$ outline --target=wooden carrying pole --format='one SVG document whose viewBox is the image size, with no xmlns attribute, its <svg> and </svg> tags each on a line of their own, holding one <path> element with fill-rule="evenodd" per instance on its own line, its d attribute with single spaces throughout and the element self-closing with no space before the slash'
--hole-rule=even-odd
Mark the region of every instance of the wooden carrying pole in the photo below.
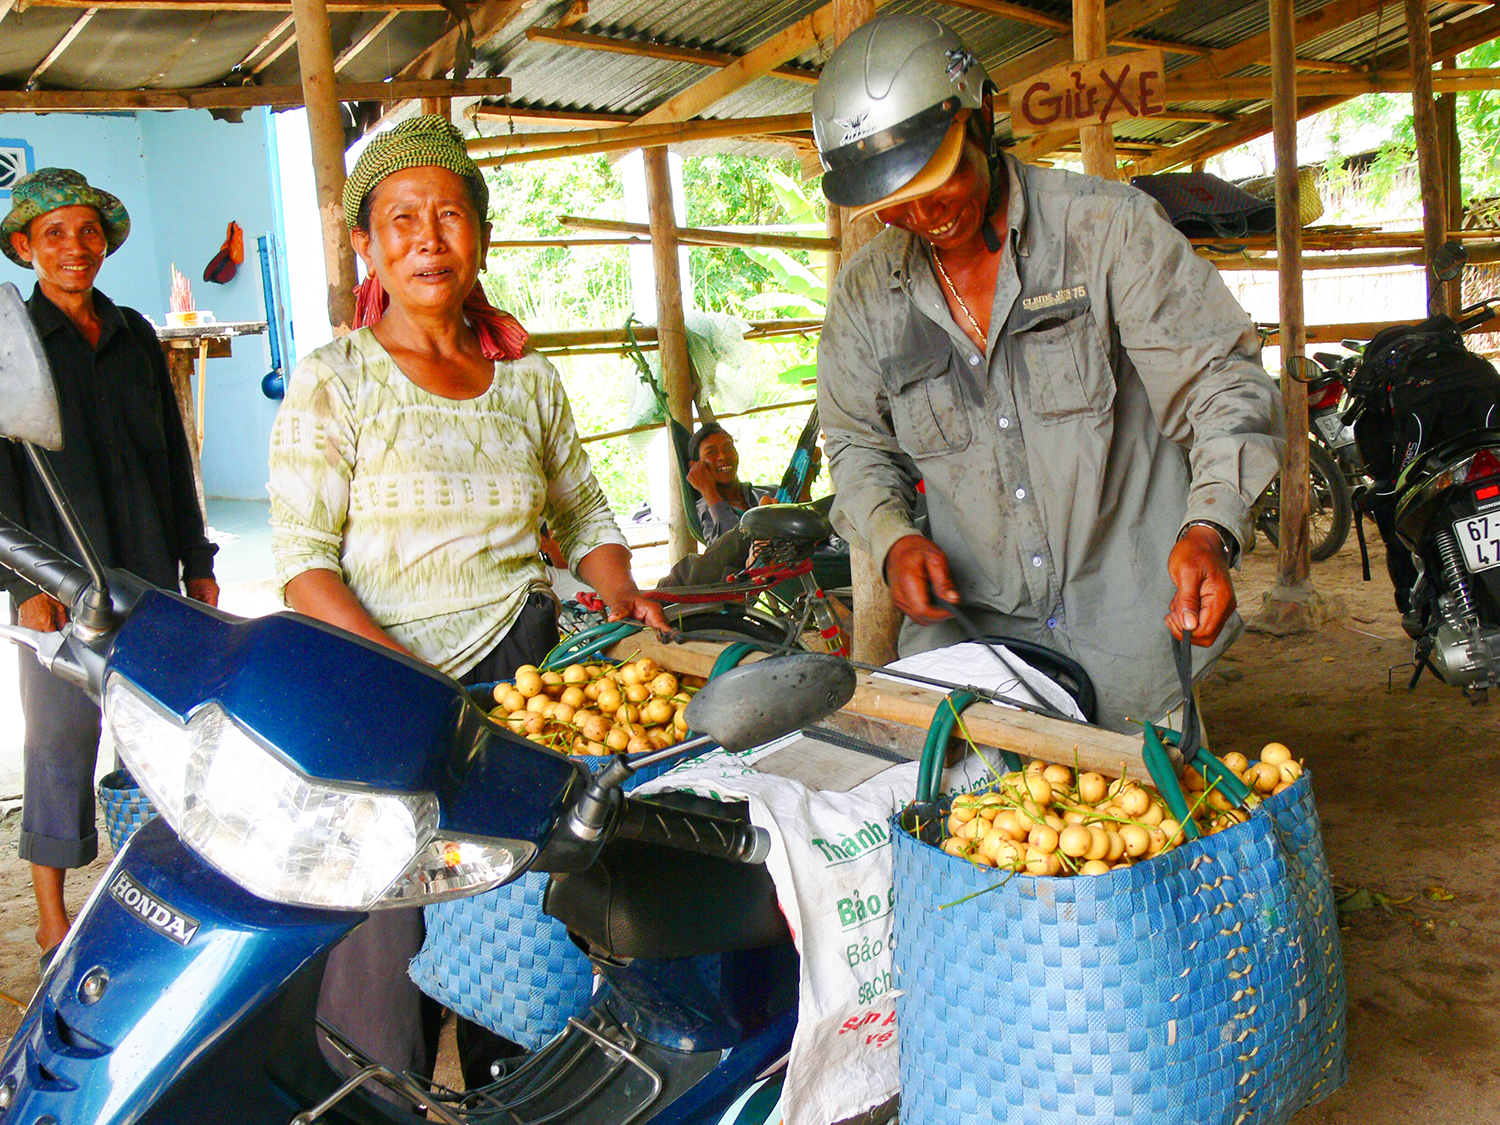
<svg viewBox="0 0 1500 1125">
<path fill-rule="evenodd" d="M 1447 236 L 1447 207 L 1433 90 L 1432 57 L 1432 40 L 1426 0 L 1405 0 L 1407 39 L 1412 71 L 1411 93 L 1423 217 L 1424 250 L 1427 257 L 1427 285 L 1429 308 L 1441 308 L 1443 285 L 1431 271 L 1430 264 Z"/>
<path fill-rule="evenodd" d="M 851 548 L 851 575 L 853 595 L 853 627 L 852 654 L 855 659 L 874 664 L 887 664 L 896 658 L 896 643 L 902 617 L 891 598 L 881 569 L 883 562 L 856 548 Z M 842 42 L 853 30 L 874 17 L 875 7 L 873 0 L 832 0 L 834 46 Z M 845 263 L 880 231 L 880 224 L 869 214 L 851 222 L 846 211 L 840 214 L 841 249 L 838 256 Z M 830 274 L 827 283 L 831 291 L 834 279 Z"/>
<path fill-rule="evenodd" d="M 354 291 L 357 281 L 355 258 L 343 217 L 342 194 L 346 178 L 344 134 L 335 83 L 334 57 L 328 15 L 324 0 L 292 0 L 302 87 L 307 112 L 324 250 L 329 316 L 336 336 L 347 334 L 354 326 Z"/>
<path fill-rule="evenodd" d="M 1073 0 L 1073 30 L 1075 59 L 1080 60 L 1103 58 L 1108 52 L 1107 19 L 1103 0 Z M 1086 125 L 1079 129 L 1079 139 L 1084 170 L 1088 174 L 1112 180 L 1118 179 L 1118 165 L 1111 124 Z"/>
<path fill-rule="evenodd" d="M 666 147 L 650 147 L 642 150 L 646 179 L 657 306 L 657 330 L 661 359 L 660 368 L 670 414 L 680 425 L 692 430 L 693 385 L 685 329 L 676 227 Z M 696 544 L 688 528 L 683 508 L 684 492 L 679 472 L 669 472 L 669 558 L 674 562 L 696 551 Z M 675 459 L 675 452 L 668 450 L 668 456 Z"/>
<path fill-rule="evenodd" d="M 1281 361 L 1285 373 L 1290 358 L 1303 356 L 1306 347 L 1301 264 L 1301 227 L 1297 149 L 1297 100 L 1294 49 L 1293 0 L 1271 0 L 1271 48 L 1273 83 L 1274 142 Z M 1280 487 L 1279 587 L 1295 589 L 1307 584 L 1310 570 L 1308 515 L 1310 503 L 1307 396 L 1305 384 L 1291 378 L 1282 378 L 1281 389 L 1284 397 L 1287 440 Z"/>
</svg>

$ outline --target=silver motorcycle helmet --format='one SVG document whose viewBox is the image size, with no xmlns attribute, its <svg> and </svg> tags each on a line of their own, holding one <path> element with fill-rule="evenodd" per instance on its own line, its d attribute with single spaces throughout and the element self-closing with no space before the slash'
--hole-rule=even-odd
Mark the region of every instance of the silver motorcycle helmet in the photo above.
<svg viewBox="0 0 1500 1125">
<path fill-rule="evenodd" d="M 814 94 L 812 110 L 813 130 L 823 169 L 822 192 L 832 203 L 862 212 L 902 191 L 935 159 L 961 113 L 980 109 L 990 80 L 985 70 L 955 31 L 933 17 L 899 14 L 880 16 L 858 27 L 833 53 L 824 66 Z M 956 136 L 948 145 L 956 164 L 958 144 Z"/>
</svg>

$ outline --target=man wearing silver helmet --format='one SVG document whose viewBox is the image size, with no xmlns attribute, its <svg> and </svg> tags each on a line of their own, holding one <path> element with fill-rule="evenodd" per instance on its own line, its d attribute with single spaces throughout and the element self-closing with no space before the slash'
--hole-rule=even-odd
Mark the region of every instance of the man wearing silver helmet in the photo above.
<svg viewBox="0 0 1500 1125">
<path fill-rule="evenodd" d="M 986 631 L 1044 644 L 1078 660 L 1096 683 L 1100 724 L 1126 730 L 1126 719 L 1162 719 L 1181 701 L 1168 633 L 1192 632 L 1200 670 L 1240 631 L 1230 571 L 1250 530 L 1248 508 L 1277 471 L 1284 442 L 1278 391 L 1258 362 L 1259 342 L 1250 318 L 1149 197 L 1125 184 L 1022 164 L 996 148 L 989 76 L 954 31 L 930 17 L 882 16 L 854 31 L 825 64 L 814 98 L 813 119 L 829 201 L 886 222 L 887 229 L 845 264 L 831 295 L 819 351 L 819 404 L 837 497 L 834 518 L 842 533 L 881 561 L 894 601 L 906 616 L 899 645 L 904 655 L 961 640 L 957 625 L 936 599 L 964 603 Z M 930 523 L 924 535 L 912 519 L 917 483 L 924 485 Z"/>
</svg>

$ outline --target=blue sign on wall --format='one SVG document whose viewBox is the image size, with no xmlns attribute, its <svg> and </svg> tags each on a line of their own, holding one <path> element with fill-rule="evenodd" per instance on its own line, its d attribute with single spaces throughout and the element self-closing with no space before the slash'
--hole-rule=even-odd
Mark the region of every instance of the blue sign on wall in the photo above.
<svg viewBox="0 0 1500 1125">
<path fill-rule="evenodd" d="M 26 141 L 17 139 L 0 138 L 0 201 L 9 201 L 11 194 L 11 190 L 16 181 L 35 169 L 33 148 Z"/>
</svg>

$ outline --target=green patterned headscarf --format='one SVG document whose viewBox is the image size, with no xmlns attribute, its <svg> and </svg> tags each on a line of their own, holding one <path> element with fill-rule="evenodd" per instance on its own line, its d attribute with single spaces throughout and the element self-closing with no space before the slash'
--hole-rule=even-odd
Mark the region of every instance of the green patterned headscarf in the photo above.
<svg viewBox="0 0 1500 1125">
<path fill-rule="evenodd" d="M 33 220 L 60 208 L 80 205 L 92 207 L 99 213 L 107 244 L 106 255 L 111 254 L 126 240 L 130 230 L 130 219 L 122 202 L 112 194 L 90 186 L 82 174 L 72 169 L 49 167 L 37 170 L 17 180 L 12 189 L 11 210 L 0 223 L 0 250 L 15 264 L 28 270 L 33 267 L 16 252 L 11 242 L 11 233 L 28 231 Z"/>
<path fill-rule="evenodd" d="M 344 187 L 343 204 L 346 223 L 351 230 L 356 226 L 360 209 L 365 199 L 380 181 L 398 171 L 421 166 L 434 166 L 446 169 L 475 185 L 477 198 L 483 201 L 480 220 L 485 221 L 488 207 L 488 189 L 481 172 L 467 151 L 462 134 L 447 118 L 436 115 L 422 115 L 405 121 L 373 138 L 360 156 Z"/>
</svg>

